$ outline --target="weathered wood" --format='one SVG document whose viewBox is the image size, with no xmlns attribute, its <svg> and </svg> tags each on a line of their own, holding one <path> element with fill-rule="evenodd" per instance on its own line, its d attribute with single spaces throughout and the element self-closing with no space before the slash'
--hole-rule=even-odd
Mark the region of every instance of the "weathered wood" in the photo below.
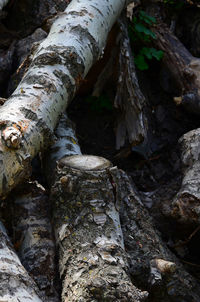
<svg viewBox="0 0 200 302">
<path fill-rule="evenodd" d="M 118 149 L 124 146 L 127 136 L 130 143 L 133 147 L 134 146 L 142 142 L 146 138 L 147 134 L 147 119 L 145 115 L 145 98 L 140 89 L 138 82 L 135 68 L 134 61 L 127 29 L 126 23 L 121 18 L 120 23 L 120 42 L 119 65 L 119 73 L 116 96 L 114 103 L 115 107 L 120 111 L 120 115 L 116 131 L 116 148 Z"/>
<path fill-rule="evenodd" d="M 3 224 L 0 221 L 0 243 L 1 241 L 0 250 L 0 285 L 1 283 L 0 290 L 0 301 L 13 302 L 42 302 L 42 299 L 38 295 L 39 290 L 37 288 L 34 282 L 30 277 L 27 272 L 22 265 L 17 255 L 12 246 Z"/>
<path fill-rule="evenodd" d="M 165 302 L 180 301 L 184 302 L 191 301 L 200 301 L 200 290 L 198 282 L 185 270 L 183 266 L 162 240 L 161 235 L 155 228 L 148 212 L 144 207 L 137 192 L 126 173 L 121 171 L 119 175 L 112 174 L 116 190 L 116 196 L 121 202 L 122 207 L 120 211 L 120 215 L 126 251 L 129 255 L 129 260 L 130 272 L 134 281 L 134 284 L 143 289 L 147 289 L 149 293 L 149 301 L 154 302 Z"/>
<path fill-rule="evenodd" d="M 25 268 L 35 281 L 40 291 L 41 296 L 44 301 L 53 302 L 59 302 L 58 295 L 55 288 L 55 281 L 58 276 L 55 265 L 55 248 L 54 239 L 50 217 L 50 206 L 47 194 L 42 186 L 35 182 L 27 182 L 19 187 L 17 191 L 11 196 L 8 203 L 10 207 L 8 209 L 12 216 L 13 240 L 21 261 Z"/>
<path fill-rule="evenodd" d="M 55 181 L 51 191 L 51 199 L 54 205 L 54 223 L 57 243 L 59 247 L 59 259 L 60 275 L 63 282 L 62 301 L 142 301 L 149 296 L 147 292 L 141 291 L 133 285 L 127 272 L 128 271 L 118 210 L 120 206 L 115 196 L 115 191 L 111 171 L 117 167 L 112 168 L 110 162 L 100 157 L 80 155 L 63 158 L 59 162 L 55 177 Z"/>
<path fill-rule="evenodd" d="M 199 177 L 200 169 L 200 164 L 199 160 L 200 156 L 200 129 L 198 128 L 187 133 L 180 138 L 179 142 L 181 150 L 181 157 L 183 177 L 181 187 L 179 191 L 173 201 L 171 205 L 171 216 L 175 218 L 179 222 L 186 225 L 194 226 L 200 224 L 200 181 Z"/>
</svg>

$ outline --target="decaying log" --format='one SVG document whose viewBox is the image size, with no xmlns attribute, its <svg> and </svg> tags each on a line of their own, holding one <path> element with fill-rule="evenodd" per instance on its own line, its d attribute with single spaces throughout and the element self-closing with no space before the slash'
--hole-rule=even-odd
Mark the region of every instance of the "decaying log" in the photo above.
<svg viewBox="0 0 200 302">
<path fill-rule="evenodd" d="M 22 265 L 12 246 L 5 229 L 2 223 L 0 221 L 0 240 L 1 244 L 0 249 L 0 282 L 1 286 L 0 287 L 0 301 L 13 302 L 18 302 L 16 301 L 25 302 L 42 302 L 42 299 L 38 295 L 38 290 L 34 282 L 30 277 L 27 272 Z"/>
<path fill-rule="evenodd" d="M 47 156 L 44 160 L 48 163 L 58 160 L 58 165 L 55 171 L 55 165 L 50 165 L 53 170 L 51 171 L 53 183 L 51 191 L 51 200 L 53 204 L 53 219 L 57 244 L 59 252 L 59 269 L 63 287 L 62 292 L 62 301 L 135 301 L 142 301 L 148 296 L 148 292 L 142 292 L 132 284 L 129 276 L 119 217 L 119 207 L 118 202 L 115 198 L 115 193 L 111 177 L 110 170 L 117 169 L 111 167 L 111 163 L 103 158 L 99 157 L 82 155 L 73 129 L 70 122 L 67 120 L 67 128 L 65 129 L 65 116 L 57 128 L 57 141 L 51 150 L 52 154 L 50 161 Z"/>
<path fill-rule="evenodd" d="M 162 50 L 164 54 L 162 62 L 166 69 L 171 75 L 172 79 L 171 83 L 176 94 L 174 100 L 178 105 L 182 104 L 186 109 L 196 114 L 200 114 L 200 59 L 193 56 L 170 30 L 165 23 L 161 20 L 159 12 L 159 7 L 155 6 L 150 6 L 152 7 L 147 8 L 147 12 L 151 15 L 155 15 L 157 22 L 150 29 L 155 33 L 156 37 L 153 41 L 153 43 L 157 49 Z"/>
<path fill-rule="evenodd" d="M 72 98 L 76 90 L 92 65 L 101 55 L 106 43 L 107 34 L 121 12 L 126 2 L 125 0 L 113 0 L 93 1 L 87 0 L 81 1 L 77 0 L 73 0 L 62 14 L 61 13 L 54 23 L 47 38 L 36 48 L 32 55 L 32 62 L 27 72 L 14 92 L 4 105 L 0 109 L 0 125 L 1 129 L 0 148 L 1 152 L 0 157 L 1 166 L 0 171 L 0 195 L 3 196 L 15 186 L 30 173 L 30 161 L 41 149 L 50 145 L 50 138 L 58 120 L 60 115 L 65 109 Z"/>
<path fill-rule="evenodd" d="M 129 38 L 126 24 L 121 20 L 120 23 L 120 28 L 121 32 L 120 39 L 119 69 L 119 78 L 117 86 L 117 90 L 114 104 L 121 112 L 120 119 L 117 126 L 116 133 L 116 149 L 123 147 L 126 139 L 128 136 L 129 141 L 133 146 L 138 144 L 142 142 L 147 135 L 147 119 L 145 115 L 145 98 L 140 89 L 137 78 L 135 68 L 134 61 Z"/>
<path fill-rule="evenodd" d="M 185 270 L 183 266 L 174 255 L 166 246 L 162 240 L 160 234 L 155 229 L 148 212 L 144 207 L 138 195 L 136 190 L 125 173 L 121 171 L 119 175 L 112 174 L 114 183 L 116 184 L 116 195 L 121 201 L 122 209 L 121 207 L 120 215 L 126 251 L 129 255 L 129 264 L 132 277 L 138 287 L 148 290 L 149 294 L 149 301 L 156 302 L 175 302 L 180 301 L 184 302 L 191 301 L 200 301 L 200 290 L 199 285 L 195 279 Z"/>
<path fill-rule="evenodd" d="M 171 216 L 181 223 L 188 225 L 193 226 L 200 224 L 200 180 L 199 176 L 200 170 L 200 164 L 199 160 L 200 156 L 200 129 L 198 128 L 187 133 L 180 138 L 179 142 L 181 150 L 181 159 L 183 171 L 183 178 L 180 190 L 172 202 L 170 212 Z"/>
<path fill-rule="evenodd" d="M 14 245 L 18 252 L 20 260 L 25 268 L 32 277 L 40 290 L 40 294 L 44 302 L 45 301 L 55 302 L 59 301 L 55 288 L 55 282 L 57 275 L 55 265 L 55 247 L 50 218 L 50 207 L 47 195 L 44 188 L 36 182 L 27 182 L 19 187 L 15 194 L 12 194 L 9 201 L 10 208 L 8 208 L 9 212 L 13 215 L 12 219 L 13 237 Z"/>
</svg>

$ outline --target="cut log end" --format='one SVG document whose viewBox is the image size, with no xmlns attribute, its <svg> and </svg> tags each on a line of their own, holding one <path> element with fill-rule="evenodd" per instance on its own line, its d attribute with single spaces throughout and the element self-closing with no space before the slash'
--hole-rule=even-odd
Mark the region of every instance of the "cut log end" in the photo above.
<svg viewBox="0 0 200 302">
<path fill-rule="evenodd" d="M 86 155 L 72 155 L 74 156 L 69 156 L 64 158 L 59 161 L 59 167 L 62 167 L 67 166 L 75 169 L 88 171 L 103 170 L 112 166 L 111 162 L 104 158 L 98 156 Z"/>
</svg>

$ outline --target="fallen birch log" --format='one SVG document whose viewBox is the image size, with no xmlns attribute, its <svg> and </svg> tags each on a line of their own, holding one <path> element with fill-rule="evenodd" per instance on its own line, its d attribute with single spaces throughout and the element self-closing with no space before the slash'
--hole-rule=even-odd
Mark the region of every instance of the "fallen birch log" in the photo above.
<svg viewBox="0 0 200 302">
<path fill-rule="evenodd" d="M 62 281 L 62 301 L 84 302 L 89 301 L 144 301 L 148 295 L 147 291 L 142 291 L 133 285 L 129 276 L 127 263 L 119 217 L 119 200 L 116 199 L 110 171 L 117 168 L 113 168 L 108 160 L 100 157 L 94 156 L 81 155 L 74 132 L 67 121 L 68 126 L 62 130 L 64 126 L 64 117 L 57 130 L 57 141 L 55 145 L 51 147 L 52 154 L 50 156 L 52 163 L 52 158 L 59 160 L 56 169 L 51 170 L 52 178 L 51 199 L 53 206 L 53 220 L 57 245 L 59 253 L 59 265 L 60 277 Z M 51 162 L 46 157 L 47 165 Z M 59 133 L 62 135 L 59 140 Z"/>
<path fill-rule="evenodd" d="M 26 182 L 17 188 L 7 201 L 7 210 L 12 217 L 13 239 L 14 245 L 17 250 L 20 259 L 24 267 L 31 276 L 37 285 L 43 301 L 54 302 L 59 302 L 58 294 L 56 291 L 56 277 L 58 280 L 58 274 L 56 273 L 55 256 L 55 248 L 54 239 L 50 216 L 50 206 L 48 198 L 44 188 L 36 182 Z"/>
<path fill-rule="evenodd" d="M 1 242 L 0 251 L 0 301 L 13 302 L 42 302 L 42 300 L 38 294 L 39 291 L 36 286 L 34 282 L 28 274 L 22 265 L 19 259 L 12 246 L 3 224 L 0 221 L 0 238 Z"/>
<path fill-rule="evenodd" d="M 30 174 L 30 163 L 32 158 L 43 148 L 47 148 L 50 143 L 50 138 L 57 123 L 60 115 L 65 109 L 74 95 L 82 80 L 86 75 L 93 63 L 102 55 L 106 42 L 107 35 L 112 26 L 121 12 L 126 2 L 125 0 L 108 0 L 96 1 L 85 0 L 83 1 L 73 0 L 66 9 L 56 20 L 53 24 L 48 36 L 32 53 L 32 62 L 27 72 L 14 92 L 4 105 L 0 109 L 0 126 L 1 130 L 0 145 L 0 196 L 4 195 Z"/>
</svg>

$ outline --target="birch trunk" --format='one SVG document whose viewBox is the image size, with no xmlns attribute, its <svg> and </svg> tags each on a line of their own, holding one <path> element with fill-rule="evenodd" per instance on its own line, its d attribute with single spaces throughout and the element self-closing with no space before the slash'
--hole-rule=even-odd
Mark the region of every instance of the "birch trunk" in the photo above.
<svg viewBox="0 0 200 302">
<path fill-rule="evenodd" d="M 121 12 L 125 4 L 125 0 L 109 0 L 95 1 L 85 0 L 83 1 L 73 0 L 62 14 L 61 14 L 54 23 L 47 38 L 32 52 L 32 62 L 27 72 L 14 92 L 4 105 L 0 108 L 0 121 L 1 133 L 0 148 L 1 152 L 0 157 L 1 166 L 0 175 L 0 195 L 3 196 L 15 186 L 30 173 L 30 160 L 38 153 L 40 149 L 48 146 L 50 142 L 50 137 L 61 113 L 64 111 L 79 85 L 95 61 L 101 56 L 106 43 L 107 34 Z"/>
<path fill-rule="evenodd" d="M 82 156 L 78 146 L 74 131 L 70 126 L 69 121 L 67 128 L 63 129 L 64 123 L 64 117 L 57 130 L 57 142 L 52 148 L 51 163 L 53 158 L 59 160 L 55 173 L 51 172 L 53 176 L 53 185 L 51 191 L 51 200 L 53 204 L 54 225 L 57 245 L 59 252 L 59 269 L 63 287 L 62 292 L 62 301 L 83 301 L 142 301 L 148 296 L 148 292 L 142 292 L 132 284 L 129 275 L 119 217 L 119 206 L 115 196 L 110 170 L 117 168 L 112 168 L 110 162 L 102 158 L 93 156 Z"/>
<path fill-rule="evenodd" d="M 22 265 L 12 246 L 5 229 L 2 223 L 0 221 L 0 241 L 1 239 L 0 254 L 0 301 L 13 302 L 42 302 L 42 299 L 38 295 L 38 290 L 34 282 L 30 277 L 27 272 Z"/>
<path fill-rule="evenodd" d="M 26 182 L 24 185 L 20 186 L 16 192 L 11 196 L 8 204 L 10 208 L 6 207 L 10 214 L 12 213 L 13 240 L 21 261 L 25 268 L 35 281 L 40 291 L 40 293 L 44 301 L 53 302 L 59 302 L 58 293 L 56 293 L 55 285 L 56 277 L 58 278 L 55 265 L 55 247 L 53 233 L 50 218 L 50 207 L 47 195 L 44 188 L 36 182 Z"/>
</svg>

